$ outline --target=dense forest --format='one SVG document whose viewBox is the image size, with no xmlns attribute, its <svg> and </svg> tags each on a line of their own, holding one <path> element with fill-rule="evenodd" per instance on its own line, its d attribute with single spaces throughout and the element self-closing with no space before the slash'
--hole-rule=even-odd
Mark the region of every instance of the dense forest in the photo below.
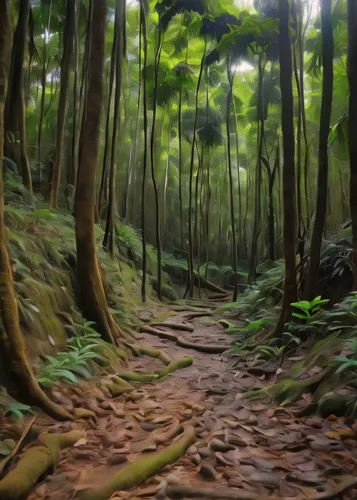
<svg viewBox="0 0 357 500">
<path fill-rule="evenodd" d="M 0 499 L 100 500 L 137 498 L 176 499 L 356 499 L 357 490 L 357 54 L 357 0 L 0 0 L 0 327 Z"/>
</svg>

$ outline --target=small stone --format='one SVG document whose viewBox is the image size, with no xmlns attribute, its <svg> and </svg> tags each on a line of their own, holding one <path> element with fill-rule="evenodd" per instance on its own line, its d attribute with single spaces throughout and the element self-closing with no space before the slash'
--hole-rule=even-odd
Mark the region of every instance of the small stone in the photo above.
<svg viewBox="0 0 357 500">
<path fill-rule="evenodd" d="M 215 438 L 211 440 L 209 444 L 209 448 L 215 451 L 222 452 L 230 451 L 231 450 L 235 447 L 222 441 L 218 439 Z"/>
<path fill-rule="evenodd" d="M 201 457 L 198 453 L 196 454 L 191 456 L 192 463 L 195 465 L 199 465 L 201 462 Z"/>
<path fill-rule="evenodd" d="M 197 447 L 193 445 L 188 448 L 187 453 L 189 455 L 194 455 L 198 453 Z"/>
</svg>

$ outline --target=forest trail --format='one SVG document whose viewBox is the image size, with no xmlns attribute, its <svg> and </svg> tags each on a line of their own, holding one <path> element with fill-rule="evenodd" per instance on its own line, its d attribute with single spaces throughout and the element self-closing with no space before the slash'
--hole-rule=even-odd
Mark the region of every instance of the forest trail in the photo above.
<svg viewBox="0 0 357 500">
<path fill-rule="evenodd" d="M 111 499 L 164 498 L 224 498 L 253 500 L 277 498 L 294 499 L 357 499 L 357 461 L 357 446 L 353 431 L 344 425 L 343 420 L 332 417 L 326 421 L 318 417 L 297 418 L 288 410 L 277 409 L 271 401 L 246 401 L 242 396 L 245 390 L 266 385 L 267 381 L 233 369 L 233 359 L 225 354 L 209 354 L 177 346 L 172 341 L 140 332 L 137 341 L 143 347 L 163 349 L 174 361 L 191 354 L 194 361 L 190 367 L 177 371 L 164 381 L 138 386 L 134 392 L 109 400 L 103 391 L 86 383 L 80 385 L 81 395 L 77 396 L 78 388 L 70 387 L 67 392 L 74 405 L 91 410 L 97 415 L 87 420 L 80 420 L 73 423 L 56 423 L 46 416 L 38 417 L 36 423 L 44 430 L 60 433 L 86 426 L 86 436 L 72 447 L 63 451 L 57 468 L 38 485 L 29 496 L 28 500 L 67 500 L 80 497 L 84 491 L 102 484 L 128 463 L 168 446 L 181 431 L 181 425 L 193 424 L 196 428 L 196 440 L 184 456 L 132 490 L 116 492 Z M 230 346 L 230 338 L 216 321 L 208 317 L 189 319 L 194 328 L 193 332 L 183 332 L 165 327 L 161 331 L 181 336 L 187 341 Z M 160 360 L 140 356 L 130 361 L 129 370 L 149 372 L 160 368 Z M 164 322 L 183 323 L 190 318 L 190 311 L 181 311 Z M 153 440 L 153 436 L 165 437 L 167 433 L 167 439 Z"/>
</svg>

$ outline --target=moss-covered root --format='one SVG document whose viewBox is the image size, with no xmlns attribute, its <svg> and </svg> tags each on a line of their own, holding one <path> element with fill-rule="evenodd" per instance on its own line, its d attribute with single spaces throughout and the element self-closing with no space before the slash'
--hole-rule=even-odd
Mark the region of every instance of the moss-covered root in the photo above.
<svg viewBox="0 0 357 500">
<path fill-rule="evenodd" d="M 16 467 L 6 475 L 4 479 L 0 481 L 0 496 L 1 500 L 14 500 L 26 498 L 40 477 L 57 464 L 59 457 L 60 450 L 72 445 L 84 436 L 84 431 L 73 431 L 65 434 L 45 434 L 40 436 L 38 444 L 27 449 L 20 459 Z"/>
<path fill-rule="evenodd" d="M 143 347 L 136 345 L 132 346 L 133 350 L 136 355 L 140 355 L 147 356 L 153 358 L 158 359 L 166 366 L 170 364 L 171 363 L 171 359 L 164 351 L 156 349 L 143 348 Z"/>
<path fill-rule="evenodd" d="M 175 462 L 184 455 L 189 446 L 193 444 L 195 440 L 195 431 L 193 427 L 187 426 L 179 439 L 163 450 L 155 454 L 140 458 L 136 461 L 125 466 L 106 483 L 99 487 L 88 491 L 81 496 L 79 500 L 107 500 L 117 491 L 124 491 L 135 487 L 144 482 L 153 475 L 157 473 L 166 466 Z"/>
<path fill-rule="evenodd" d="M 228 350 L 229 348 L 230 347 L 226 346 L 211 344 L 201 344 L 187 341 L 182 337 L 178 337 L 176 340 L 177 345 L 202 352 L 213 354 L 217 354 L 222 353 Z"/>
<path fill-rule="evenodd" d="M 117 374 L 120 378 L 126 381 L 132 382 L 149 383 L 150 383 L 159 378 L 158 374 L 152 373 L 129 372 L 128 372 L 122 372 Z"/>
<path fill-rule="evenodd" d="M 144 333 L 149 333 L 149 334 L 157 336 L 164 339 L 171 340 L 176 343 L 176 335 L 172 333 L 155 328 L 148 325 L 144 325 L 140 327 L 140 331 Z"/>
<path fill-rule="evenodd" d="M 192 365 L 193 361 L 192 357 L 188 356 L 185 356 L 185 357 L 177 361 L 175 361 L 171 362 L 168 366 L 159 372 L 158 373 L 159 378 L 162 378 L 176 371 L 177 370 L 182 369 L 188 367 Z"/>
</svg>

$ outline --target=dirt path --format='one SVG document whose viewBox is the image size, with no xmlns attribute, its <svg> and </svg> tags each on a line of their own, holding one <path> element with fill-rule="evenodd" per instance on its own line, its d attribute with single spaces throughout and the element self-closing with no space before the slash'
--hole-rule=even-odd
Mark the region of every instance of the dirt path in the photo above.
<svg viewBox="0 0 357 500">
<path fill-rule="evenodd" d="M 191 354 L 195 361 L 192 366 L 176 372 L 164 381 L 140 386 L 132 393 L 108 400 L 101 390 L 91 387 L 83 397 L 74 397 L 75 403 L 93 410 L 97 416 L 86 421 L 58 424 L 43 416 L 38 422 L 52 432 L 61 432 L 86 425 L 86 437 L 71 448 L 63 451 L 58 466 L 52 475 L 46 477 L 29 496 L 29 500 L 70 500 L 86 489 L 102 483 L 127 463 L 155 451 L 149 436 L 160 426 L 170 429 L 179 424 L 194 422 L 198 439 L 182 458 L 134 490 L 116 493 L 112 498 L 232 498 L 249 500 L 271 498 L 302 499 L 357 499 L 357 491 L 350 487 L 357 475 L 357 444 L 354 433 L 345 426 L 342 419 L 323 420 L 317 417 L 302 419 L 295 418 L 286 410 L 276 409 L 270 401 L 245 401 L 242 395 L 247 388 L 262 387 L 266 382 L 242 372 L 233 370 L 231 360 L 224 354 L 208 354 L 179 347 L 171 341 L 142 333 L 137 340 L 144 347 L 163 349 L 175 360 Z M 206 317 L 192 320 L 194 332 L 178 332 L 184 339 L 200 343 L 229 345 L 231 340 L 220 325 Z M 130 362 L 130 370 L 149 371 L 161 368 L 159 360 L 139 357 Z M 186 320 L 187 313 L 181 312 L 166 321 L 180 323 Z M 178 334 L 177 330 L 165 328 L 167 332 Z M 161 446 L 167 446 L 171 440 Z"/>
</svg>

